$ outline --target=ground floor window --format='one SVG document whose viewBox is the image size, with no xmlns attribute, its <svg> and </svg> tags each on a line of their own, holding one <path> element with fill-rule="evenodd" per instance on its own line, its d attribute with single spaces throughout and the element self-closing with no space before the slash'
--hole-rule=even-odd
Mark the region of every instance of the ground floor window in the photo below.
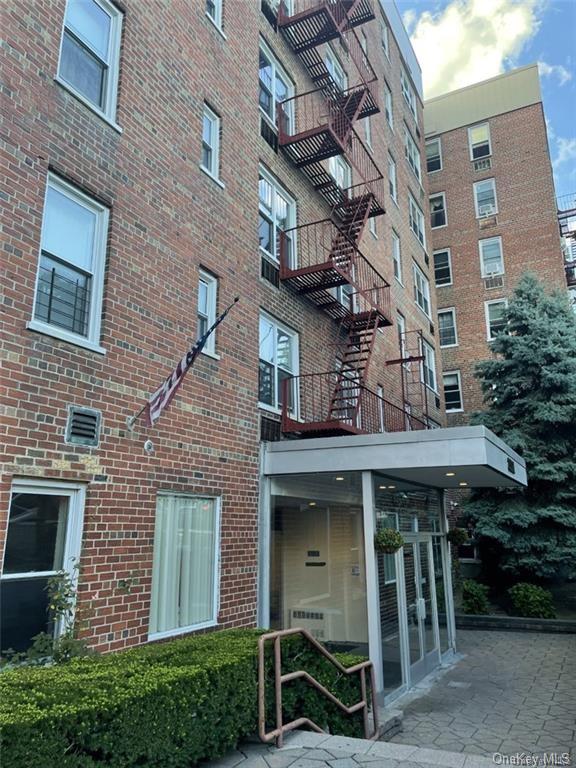
<svg viewBox="0 0 576 768">
<path fill-rule="evenodd" d="M 153 638 L 164 637 L 212 625 L 217 622 L 218 591 L 219 499 L 205 498 L 183 494 L 162 493 L 158 498 L 156 517 L 149 634 Z"/>
<path fill-rule="evenodd" d="M 49 621 L 47 584 L 50 578 L 64 571 L 75 581 L 81 541 L 85 490 L 82 485 L 38 480 L 19 480 L 14 482 L 11 495 L 3 569 L 0 584 L 1 625 L 2 629 L 1 650 L 25 651 L 32 645 L 33 637 L 42 632 L 56 633 L 62 629 Z"/>
</svg>

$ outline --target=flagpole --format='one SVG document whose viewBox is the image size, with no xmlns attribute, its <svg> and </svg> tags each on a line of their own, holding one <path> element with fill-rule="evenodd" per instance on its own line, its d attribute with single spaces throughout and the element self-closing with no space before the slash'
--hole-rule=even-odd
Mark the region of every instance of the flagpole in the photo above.
<svg viewBox="0 0 576 768">
<path fill-rule="evenodd" d="M 142 414 L 145 410 L 148 405 L 147 401 L 138 412 L 133 416 L 128 418 L 127 421 L 127 426 L 130 431 L 133 428 L 134 424 L 137 420 Z"/>
</svg>

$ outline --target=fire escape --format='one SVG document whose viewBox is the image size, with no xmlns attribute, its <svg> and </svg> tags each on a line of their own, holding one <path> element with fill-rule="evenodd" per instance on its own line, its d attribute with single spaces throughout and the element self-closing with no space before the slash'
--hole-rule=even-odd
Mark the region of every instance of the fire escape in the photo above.
<svg viewBox="0 0 576 768">
<path fill-rule="evenodd" d="M 314 436 L 405 430 L 423 423 L 416 419 L 407 424 L 405 410 L 387 401 L 366 387 L 367 375 L 378 329 L 392 325 L 389 285 L 361 252 L 360 242 L 368 219 L 384 213 L 384 177 L 357 133 L 357 122 L 378 112 L 377 77 L 355 31 L 356 27 L 374 18 L 372 0 L 299 0 L 291 16 L 281 2 L 278 14 L 278 27 L 292 49 L 306 67 L 316 87 L 278 104 L 278 144 L 294 165 L 302 171 L 330 207 L 331 217 L 282 232 L 280 236 L 280 280 L 308 299 L 339 324 L 334 370 L 292 377 L 283 382 L 282 431 L 286 433 Z M 332 76 L 318 47 L 331 41 L 338 42 L 350 58 L 352 83 L 341 89 Z M 340 176 L 335 170 L 338 159 L 342 162 Z M 298 245 L 297 264 L 293 245 L 296 241 Z"/>
<path fill-rule="evenodd" d="M 566 278 L 567 285 L 570 292 L 576 294 L 576 194 L 562 196 L 558 200 L 558 217 L 560 232 L 563 242 L 562 246 L 564 255 Z M 574 306 L 576 312 L 576 295 Z"/>
</svg>

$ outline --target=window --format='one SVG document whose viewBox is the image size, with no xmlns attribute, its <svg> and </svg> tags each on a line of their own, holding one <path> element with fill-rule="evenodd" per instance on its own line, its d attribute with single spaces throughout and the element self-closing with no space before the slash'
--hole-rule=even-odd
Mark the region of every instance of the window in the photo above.
<svg viewBox="0 0 576 768">
<path fill-rule="evenodd" d="M 447 225 L 447 215 L 445 193 L 442 192 L 432 196 L 429 198 L 431 225 L 432 228 L 439 228 Z"/>
<path fill-rule="evenodd" d="M 261 254 L 267 259 L 277 264 L 280 258 L 280 233 L 290 229 L 295 225 L 296 213 L 295 202 L 270 174 L 261 167 L 259 177 L 259 238 Z M 286 232 L 284 240 L 286 257 L 288 265 L 295 266 L 295 242 L 294 231 Z"/>
<path fill-rule="evenodd" d="M 491 147 L 489 127 L 488 123 L 473 126 L 468 128 L 468 135 L 470 154 L 470 160 L 476 160 L 491 155 Z"/>
<path fill-rule="evenodd" d="M 391 129 L 393 129 L 393 107 L 392 94 L 390 89 L 386 83 L 384 86 L 384 97 L 385 113 L 386 119 Z"/>
<path fill-rule="evenodd" d="M 203 119 L 202 144 L 202 153 L 201 166 L 208 174 L 217 179 L 219 176 L 219 161 L 220 129 L 221 119 L 210 108 L 207 104 L 204 104 Z"/>
<path fill-rule="evenodd" d="M 415 301 L 418 307 L 430 318 L 430 296 L 429 283 L 428 279 L 417 265 L 416 263 L 413 263 L 414 295 Z"/>
<path fill-rule="evenodd" d="M 14 481 L 11 495 L 3 570 L 0 582 L 0 595 L 2 638 L 1 651 L 11 648 L 18 652 L 29 648 L 35 635 L 41 632 L 58 634 L 66 628 L 50 621 L 48 614 L 48 596 L 46 590 L 48 580 L 64 570 L 76 584 L 77 571 L 75 564 L 79 558 L 82 533 L 85 487 L 77 484 L 33 479 Z"/>
<path fill-rule="evenodd" d="M 409 197 L 409 222 L 410 228 L 424 248 L 426 247 L 425 239 L 424 216 L 421 210 L 410 194 Z"/>
<path fill-rule="evenodd" d="M 436 376 L 435 355 L 434 348 L 424 340 L 422 340 L 422 353 L 423 357 L 421 370 L 422 380 L 425 385 L 432 390 L 436 392 Z"/>
<path fill-rule="evenodd" d="M 402 284 L 402 265 L 401 260 L 400 239 L 397 234 L 393 229 L 392 232 L 392 251 L 393 267 L 394 277 Z"/>
<path fill-rule="evenodd" d="M 406 321 L 404 316 L 399 312 L 397 312 L 397 324 L 398 340 L 400 356 L 401 358 L 405 358 L 407 356 L 406 341 Z"/>
<path fill-rule="evenodd" d="M 386 553 L 382 555 L 384 568 L 384 581 L 386 585 L 389 585 L 395 583 L 397 578 L 396 571 L 396 558 L 395 554 L 388 554 Z M 399 516 L 397 512 L 389 512 L 378 517 L 378 528 L 380 529 L 387 528 L 397 530 L 399 530 Z"/>
<path fill-rule="evenodd" d="M 345 91 L 348 86 L 347 76 L 345 71 L 337 58 L 331 49 L 327 47 L 325 57 L 325 64 L 332 79 L 341 91 Z"/>
<path fill-rule="evenodd" d="M 389 46 L 389 30 L 387 24 L 383 21 L 381 21 L 381 42 L 383 50 L 387 58 L 390 59 Z"/>
<path fill-rule="evenodd" d="M 474 196 L 476 215 L 477 218 L 481 218 L 494 215 L 498 213 L 495 183 L 495 179 L 488 179 L 474 184 Z"/>
<path fill-rule="evenodd" d="M 373 237 L 377 238 L 377 226 L 375 217 L 371 217 L 368 221 L 369 230 Z"/>
<path fill-rule="evenodd" d="M 219 30 L 222 30 L 222 0 L 206 0 L 206 14 L 209 18 Z"/>
<path fill-rule="evenodd" d="M 361 47 L 363 54 L 363 65 L 365 69 L 369 69 L 370 65 L 368 59 L 368 43 L 367 39 L 366 34 L 362 31 L 359 38 Z"/>
<path fill-rule="evenodd" d="M 275 126 L 277 121 L 277 103 L 282 102 L 292 97 L 294 93 L 294 87 L 288 76 L 267 47 L 261 41 L 259 55 L 259 106 L 266 119 Z M 290 131 L 293 122 L 291 105 L 290 103 L 284 113 L 288 121 L 287 130 Z"/>
<path fill-rule="evenodd" d="M 68 0 L 65 14 L 58 73 L 58 80 L 62 82 L 84 101 L 111 122 L 115 118 L 118 82 L 122 13 L 107 0 Z"/>
<path fill-rule="evenodd" d="M 396 164 L 392 157 L 388 154 L 388 172 L 389 188 L 390 196 L 395 203 L 398 204 L 397 191 L 397 175 Z"/>
<path fill-rule="evenodd" d="M 501 237 L 495 237 L 487 239 L 480 240 L 479 245 L 482 277 L 490 277 L 496 275 L 504 274 L 504 267 Z"/>
<path fill-rule="evenodd" d="M 417 119 L 416 100 L 415 94 L 406 71 L 402 68 L 401 73 L 401 87 L 403 96 L 414 118 Z"/>
<path fill-rule="evenodd" d="M 28 327 L 101 352 L 99 342 L 108 214 L 108 209 L 51 174 L 48 176 L 41 239 L 41 248 L 35 297 L 33 318 Z"/>
<path fill-rule="evenodd" d="M 442 168 L 441 141 L 439 137 L 426 142 L 425 149 L 426 153 L 427 171 L 429 174 L 443 169 Z"/>
<path fill-rule="evenodd" d="M 219 505 L 219 498 L 202 498 L 190 495 L 161 493 L 158 497 L 156 513 L 149 632 L 150 639 L 166 637 L 195 629 L 217 624 L 218 593 Z"/>
<path fill-rule="evenodd" d="M 440 347 L 449 347 L 458 345 L 455 312 L 454 308 L 449 309 L 443 309 L 438 311 L 439 337 Z"/>
<path fill-rule="evenodd" d="M 204 270 L 200 270 L 199 274 L 198 293 L 198 314 L 197 337 L 199 339 L 206 333 L 216 320 L 217 300 L 217 278 Z M 211 333 L 202 351 L 211 354 L 215 354 L 215 333 Z"/>
<path fill-rule="evenodd" d="M 372 142 L 371 125 L 370 118 L 369 116 L 364 119 L 365 133 L 365 137 L 366 143 L 371 150 L 372 146 Z"/>
<path fill-rule="evenodd" d="M 507 307 L 507 300 L 505 299 L 491 301 L 485 302 L 485 312 L 487 331 L 487 339 L 490 340 L 494 339 L 498 333 L 504 331 L 507 325 L 506 311 Z"/>
<path fill-rule="evenodd" d="M 417 146 L 413 139 L 409 130 L 405 126 L 405 156 L 411 168 L 419 182 L 421 181 L 421 177 L 420 154 Z"/>
<path fill-rule="evenodd" d="M 444 249 L 439 251 L 435 251 L 433 255 L 434 265 L 435 285 L 438 287 L 452 284 L 451 263 L 451 255 L 449 249 Z"/>
<path fill-rule="evenodd" d="M 463 407 L 460 371 L 452 371 L 443 373 L 444 399 L 445 397 L 446 412 L 462 411 Z"/>
<path fill-rule="evenodd" d="M 328 169 L 330 174 L 340 189 L 349 189 L 352 185 L 352 168 L 342 155 L 336 155 L 329 158 L 328 165 Z"/>
<path fill-rule="evenodd" d="M 259 401 L 260 405 L 273 410 L 279 410 L 283 403 L 283 381 L 289 380 L 288 390 L 288 404 L 289 410 L 294 416 L 297 411 L 295 380 L 290 377 L 298 376 L 298 334 L 265 315 L 261 315 L 259 329 Z"/>
<path fill-rule="evenodd" d="M 384 389 L 382 385 L 377 385 L 376 392 L 378 399 L 378 419 L 380 432 L 386 432 L 386 426 L 384 394 Z"/>
</svg>

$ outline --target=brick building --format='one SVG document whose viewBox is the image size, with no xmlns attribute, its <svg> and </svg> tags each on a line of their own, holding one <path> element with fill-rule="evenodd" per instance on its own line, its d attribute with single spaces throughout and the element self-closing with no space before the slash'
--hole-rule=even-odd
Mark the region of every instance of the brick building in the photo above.
<svg viewBox="0 0 576 768">
<path fill-rule="evenodd" d="M 566 288 L 554 189 L 537 65 L 531 65 L 427 101 L 425 107 L 426 149 L 435 279 L 438 304 L 439 343 L 442 350 L 443 374 L 448 423 L 452 425 L 467 423 L 468 414 L 483 407 L 480 387 L 473 374 L 476 362 L 490 356 L 490 339 L 502 326 L 502 311 L 522 274 L 527 271 L 535 272 L 550 288 Z"/>
<path fill-rule="evenodd" d="M 421 84 L 418 65 L 394 3 L 296 0 L 288 5 L 225 2 L 159 3 L 53 0 L 40 4 L 16 0 L 2 9 L 4 30 L 2 109 L 7 118 L 3 147 L 3 315 L 1 396 L 4 455 L 0 499 L 2 550 L 2 648 L 25 649 L 37 631 L 62 631 L 47 621 L 47 579 L 64 569 L 76 581 L 83 636 L 100 652 L 214 627 L 307 625 L 328 642 L 367 650 L 376 663 L 379 688 L 397 696 L 455 648 L 442 490 L 446 487 L 524 483 L 523 461 L 485 429 L 446 430 L 439 381 L 425 184 Z M 173 401 L 153 427 L 133 417 L 183 354 L 238 294 L 240 300 L 200 354 Z M 373 556 L 373 533 L 378 525 L 404 530 L 408 546 L 395 555 Z M 439 625 L 435 583 L 446 593 L 448 624 Z"/>
</svg>

